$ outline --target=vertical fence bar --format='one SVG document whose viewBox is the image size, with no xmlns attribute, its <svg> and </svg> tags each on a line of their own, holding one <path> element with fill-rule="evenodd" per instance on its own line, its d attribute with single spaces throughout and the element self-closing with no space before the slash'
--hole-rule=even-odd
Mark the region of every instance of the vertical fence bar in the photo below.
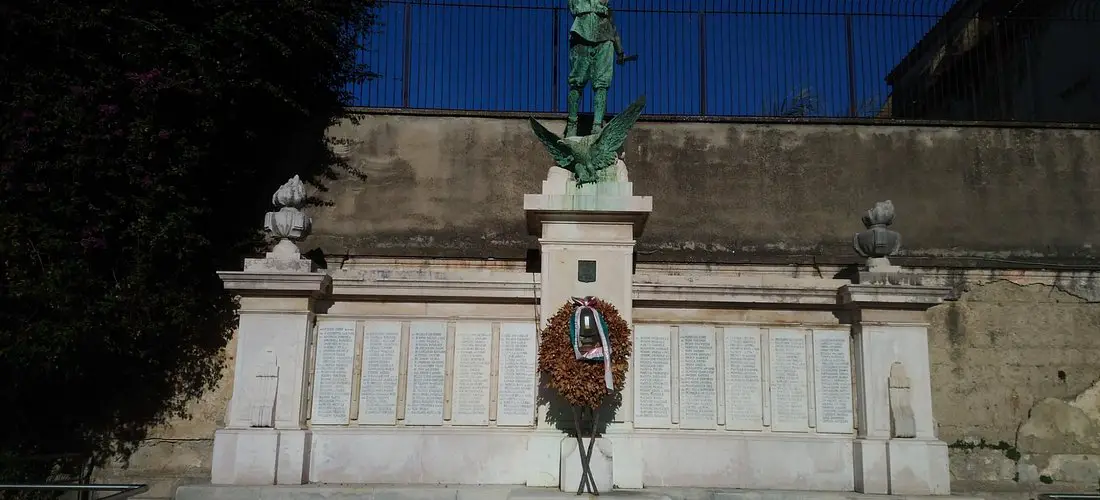
<svg viewBox="0 0 1100 500">
<path fill-rule="evenodd" d="M 700 9 L 698 14 L 699 30 L 699 46 L 700 68 L 700 80 L 699 84 L 700 100 L 700 116 L 707 116 L 707 69 L 706 46 L 706 27 L 705 6 Z"/>
<path fill-rule="evenodd" d="M 412 35 L 411 31 L 412 21 L 412 7 L 411 3 L 406 3 L 404 10 L 404 44 L 403 49 L 402 108 L 410 108 L 411 70 L 411 53 Z"/>
<path fill-rule="evenodd" d="M 560 52 L 560 32 L 559 28 L 560 20 L 560 7 L 555 7 L 552 11 L 552 20 L 553 24 L 552 31 L 552 52 L 551 56 L 552 60 L 551 89 L 552 94 L 551 99 L 551 109 L 554 113 L 559 111 L 560 82 L 559 74 L 560 70 L 559 66 Z"/>
<path fill-rule="evenodd" d="M 847 49 L 848 83 L 849 105 L 849 117 L 857 117 L 857 110 L 856 75 L 854 57 L 854 48 L 852 15 L 848 13 L 845 17 L 845 22 Z"/>
<path fill-rule="evenodd" d="M 1002 45 L 1002 36 L 1001 32 L 1002 26 L 1006 24 L 1001 22 L 1000 18 L 995 18 L 991 20 L 993 27 L 993 46 L 996 69 L 996 77 L 994 77 L 997 83 L 997 101 L 999 106 L 998 115 L 994 120 L 1010 120 L 1009 116 L 1007 102 L 1008 89 L 1006 85 L 1007 77 L 1005 74 L 1005 64 L 1003 60 L 1004 52 Z M 989 117 L 985 117 L 982 119 L 989 119 Z"/>
</svg>

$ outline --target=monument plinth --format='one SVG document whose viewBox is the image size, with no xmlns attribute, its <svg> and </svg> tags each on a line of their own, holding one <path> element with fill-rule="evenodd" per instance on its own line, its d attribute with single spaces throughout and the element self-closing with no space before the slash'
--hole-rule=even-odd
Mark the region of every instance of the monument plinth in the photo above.
<svg viewBox="0 0 1100 500">
<path fill-rule="evenodd" d="M 625 164 L 619 160 L 614 171 L 614 180 L 577 186 L 569 172 L 559 167 L 551 167 L 540 194 L 525 194 L 524 206 L 529 234 L 539 237 L 541 255 L 542 295 L 540 299 L 542 318 L 548 318 L 572 297 L 597 296 L 604 298 L 616 306 L 625 320 L 630 321 L 631 295 L 635 239 L 641 235 L 652 209 L 652 197 L 633 195 L 632 183 L 627 180 Z"/>
<path fill-rule="evenodd" d="M 615 165 L 600 172 L 601 181 L 579 185 L 576 177 L 562 167 L 551 167 L 542 186 L 542 194 L 525 194 L 524 205 L 529 233 L 539 237 L 541 268 L 540 327 L 573 297 L 597 296 L 613 304 L 628 324 L 632 321 L 633 254 L 636 240 L 642 233 L 652 208 L 652 196 L 635 196 L 623 160 L 616 159 Z M 622 487 L 642 487 L 640 463 L 625 456 L 619 462 L 613 459 L 614 439 L 598 439 L 590 471 L 601 492 L 610 490 L 613 484 Z M 582 473 L 577 456 L 579 450 L 575 441 L 563 435 L 560 439 L 560 489 L 567 491 L 575 490 Z M 629 422 L 633 389 L 628 375 L 622 393 L 622 404 L 614 415 L 608 415 L 612 422 Z M 544 428 L 551 427 L 545 416 L 549 408 L 541 407 L 539 425 Z"/>
</svg>

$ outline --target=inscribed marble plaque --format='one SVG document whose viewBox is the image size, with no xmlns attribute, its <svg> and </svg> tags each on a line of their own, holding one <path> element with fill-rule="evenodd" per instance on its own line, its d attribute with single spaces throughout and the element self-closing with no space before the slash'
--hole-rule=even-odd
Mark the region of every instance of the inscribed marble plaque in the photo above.
<svg viewBox="0 0 1100 500">
<path fill-rule="evenodd" d="M 760 329 L 755 327 L 725 327 L 724 332 L 724 374 L 726 430 L 763 430 L 763 397 Z"/>
<path fill-rule="evenodd" d="M 502 323 L 500 327 L 498 365 L 497 426 L 534 426 L 537 377 L 537 331 L 534 323 Z"/>
<path fill-rule="evenodd" d="M 326 321 L 318 323 L 312 394 L 311 424 L 316 425 L 348 425 L 350 418 L 353 367 L 355 351 L 356 325 L 354 321 Z"/>
<path fill-rule="evenodd" d="M 634 354 L 631 368 L 635 375 L 634 392 L 634 427 L 639 428 L 671 428 L 672 411 L 671 406 L 671 334 L 669 325 L 636 325 L 634 335 Z"/>
<path fill-rule="evenodd" d="M 770 368 L 772 424 L 773 431 L 809 432 L 809 421 L 807 342 L 807 332 L 792 330 L 770 330 Z"/>
<path fill-rule="evenodd" d="M 401 343 L 401 324 L 397 322 L 366 322 L 364 328 L 364 340 L 361 367 L 358 420 L 360 424 L 394 425 L 396 423 Z"/>
<path fill-rule="evenodd" d="M 415 322 L 411 324 L 407 372 L 405 418 L 405 425 L 422 426 L 442 425 L 444 408 L 446 364 L 447 325 L 443 322 Z"/>
<path fill-rule="evenodd" d="M 457 323 L 455 335 L 454 364 L 451 404 L 451 424 L 456 425 L 488 425 L 489 418 L 492 336 L 492 323 Z"/>
<path fill-rule="evenodd" d="M 853 403 L 849 331 L 842 330 L 830 331 L 814 330 L 813 334 L 817 427 L 817 432 L 828 433 L 853 433 Z"/>
<path fill-rule="evenodd" d="M 717 425 L 717 412 L 716 361 L 714 328 L 707 326 L 680 326 L 678 352 L 679 360 L 679 407 L 680 427 L 684 429 L 714 429 Z"/>
</svg>

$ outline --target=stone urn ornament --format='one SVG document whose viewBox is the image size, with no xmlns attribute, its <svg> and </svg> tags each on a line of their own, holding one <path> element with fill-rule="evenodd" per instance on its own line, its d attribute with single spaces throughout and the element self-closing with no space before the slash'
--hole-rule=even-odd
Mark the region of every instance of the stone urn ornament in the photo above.
<svg viewBox="0 0 1100 500">
<path fill-rule="evenodd" d="M 894 205 L 890 199 L 883 202 L 879 202 L 862 217 L 862 221 L 867 229 L 854 235 L 853 244 L 854 250 L 861 256 L 867 259 L 867 267 L 870 272 L 887 272 L 896 271 L 895 267 L 891 265 L 888 257 L 893 256 L 901 247 L 901 234 L 888 228 L 893 222 L 895 215 Z"/>
<path fill-rule="evenodd" d="M 300 241 L 309 235 L 311 228 L 311 218 L 300 210 L 306 198 L 304 185 L 297 174 L 280 187 L 272 196 L 272 204 L 279 210 L 272 212 L 267 212 L 265 218 L 265 230 L 275 238 L 277 243 L 267 257 L 281 259 L 297 259 L 301 256 L 299 249 L 295 242 Z"/>
</svg>

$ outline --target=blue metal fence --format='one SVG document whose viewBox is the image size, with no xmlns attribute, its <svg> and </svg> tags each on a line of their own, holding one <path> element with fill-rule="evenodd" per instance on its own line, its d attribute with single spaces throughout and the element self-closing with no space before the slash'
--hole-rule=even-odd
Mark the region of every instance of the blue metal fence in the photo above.
<svg viewBox="0 0 1100 500">
<path fill-rule="evenodd" d="M 614 113 L 642 94 L 646 94 L 648 115 L 878 117 L 970 119 L 1045 119 L 996 107 L 986 95 L 994 90 L 973 88 L 1015 57 L 1014 40 L 1030 40 L 1052 28 L 1078 27 L 1100 32 L 1095 11 L 1080 0 L 744 0 L 610 0 L 627 52 L 639 54 L 638 61 L 617 67 L 608 109 Z M 405 0 L 380 3 L 376 30 L 365 35 L 360 61 L 379 76 L 351 88 L 356 107 L 481 111 L 562 112 L 565 108 L 568 30 L 572 19 L 565 0 Z M 993 34 L 968 47 L 958 45 L 959 36 L 970 36 L 969 19 L 991 26 Z M 982 113 L 944 114 L 958 99 L 991 102 Z M 945 53 L 956 67 L 947 77 L 928 70 Z M 905 103 L 891 97 L 904 82 Z M 914 84 L 913 74 L 925 79 Z M 912 89 L 933 89 L 921 94 Z"/>
</svg>

